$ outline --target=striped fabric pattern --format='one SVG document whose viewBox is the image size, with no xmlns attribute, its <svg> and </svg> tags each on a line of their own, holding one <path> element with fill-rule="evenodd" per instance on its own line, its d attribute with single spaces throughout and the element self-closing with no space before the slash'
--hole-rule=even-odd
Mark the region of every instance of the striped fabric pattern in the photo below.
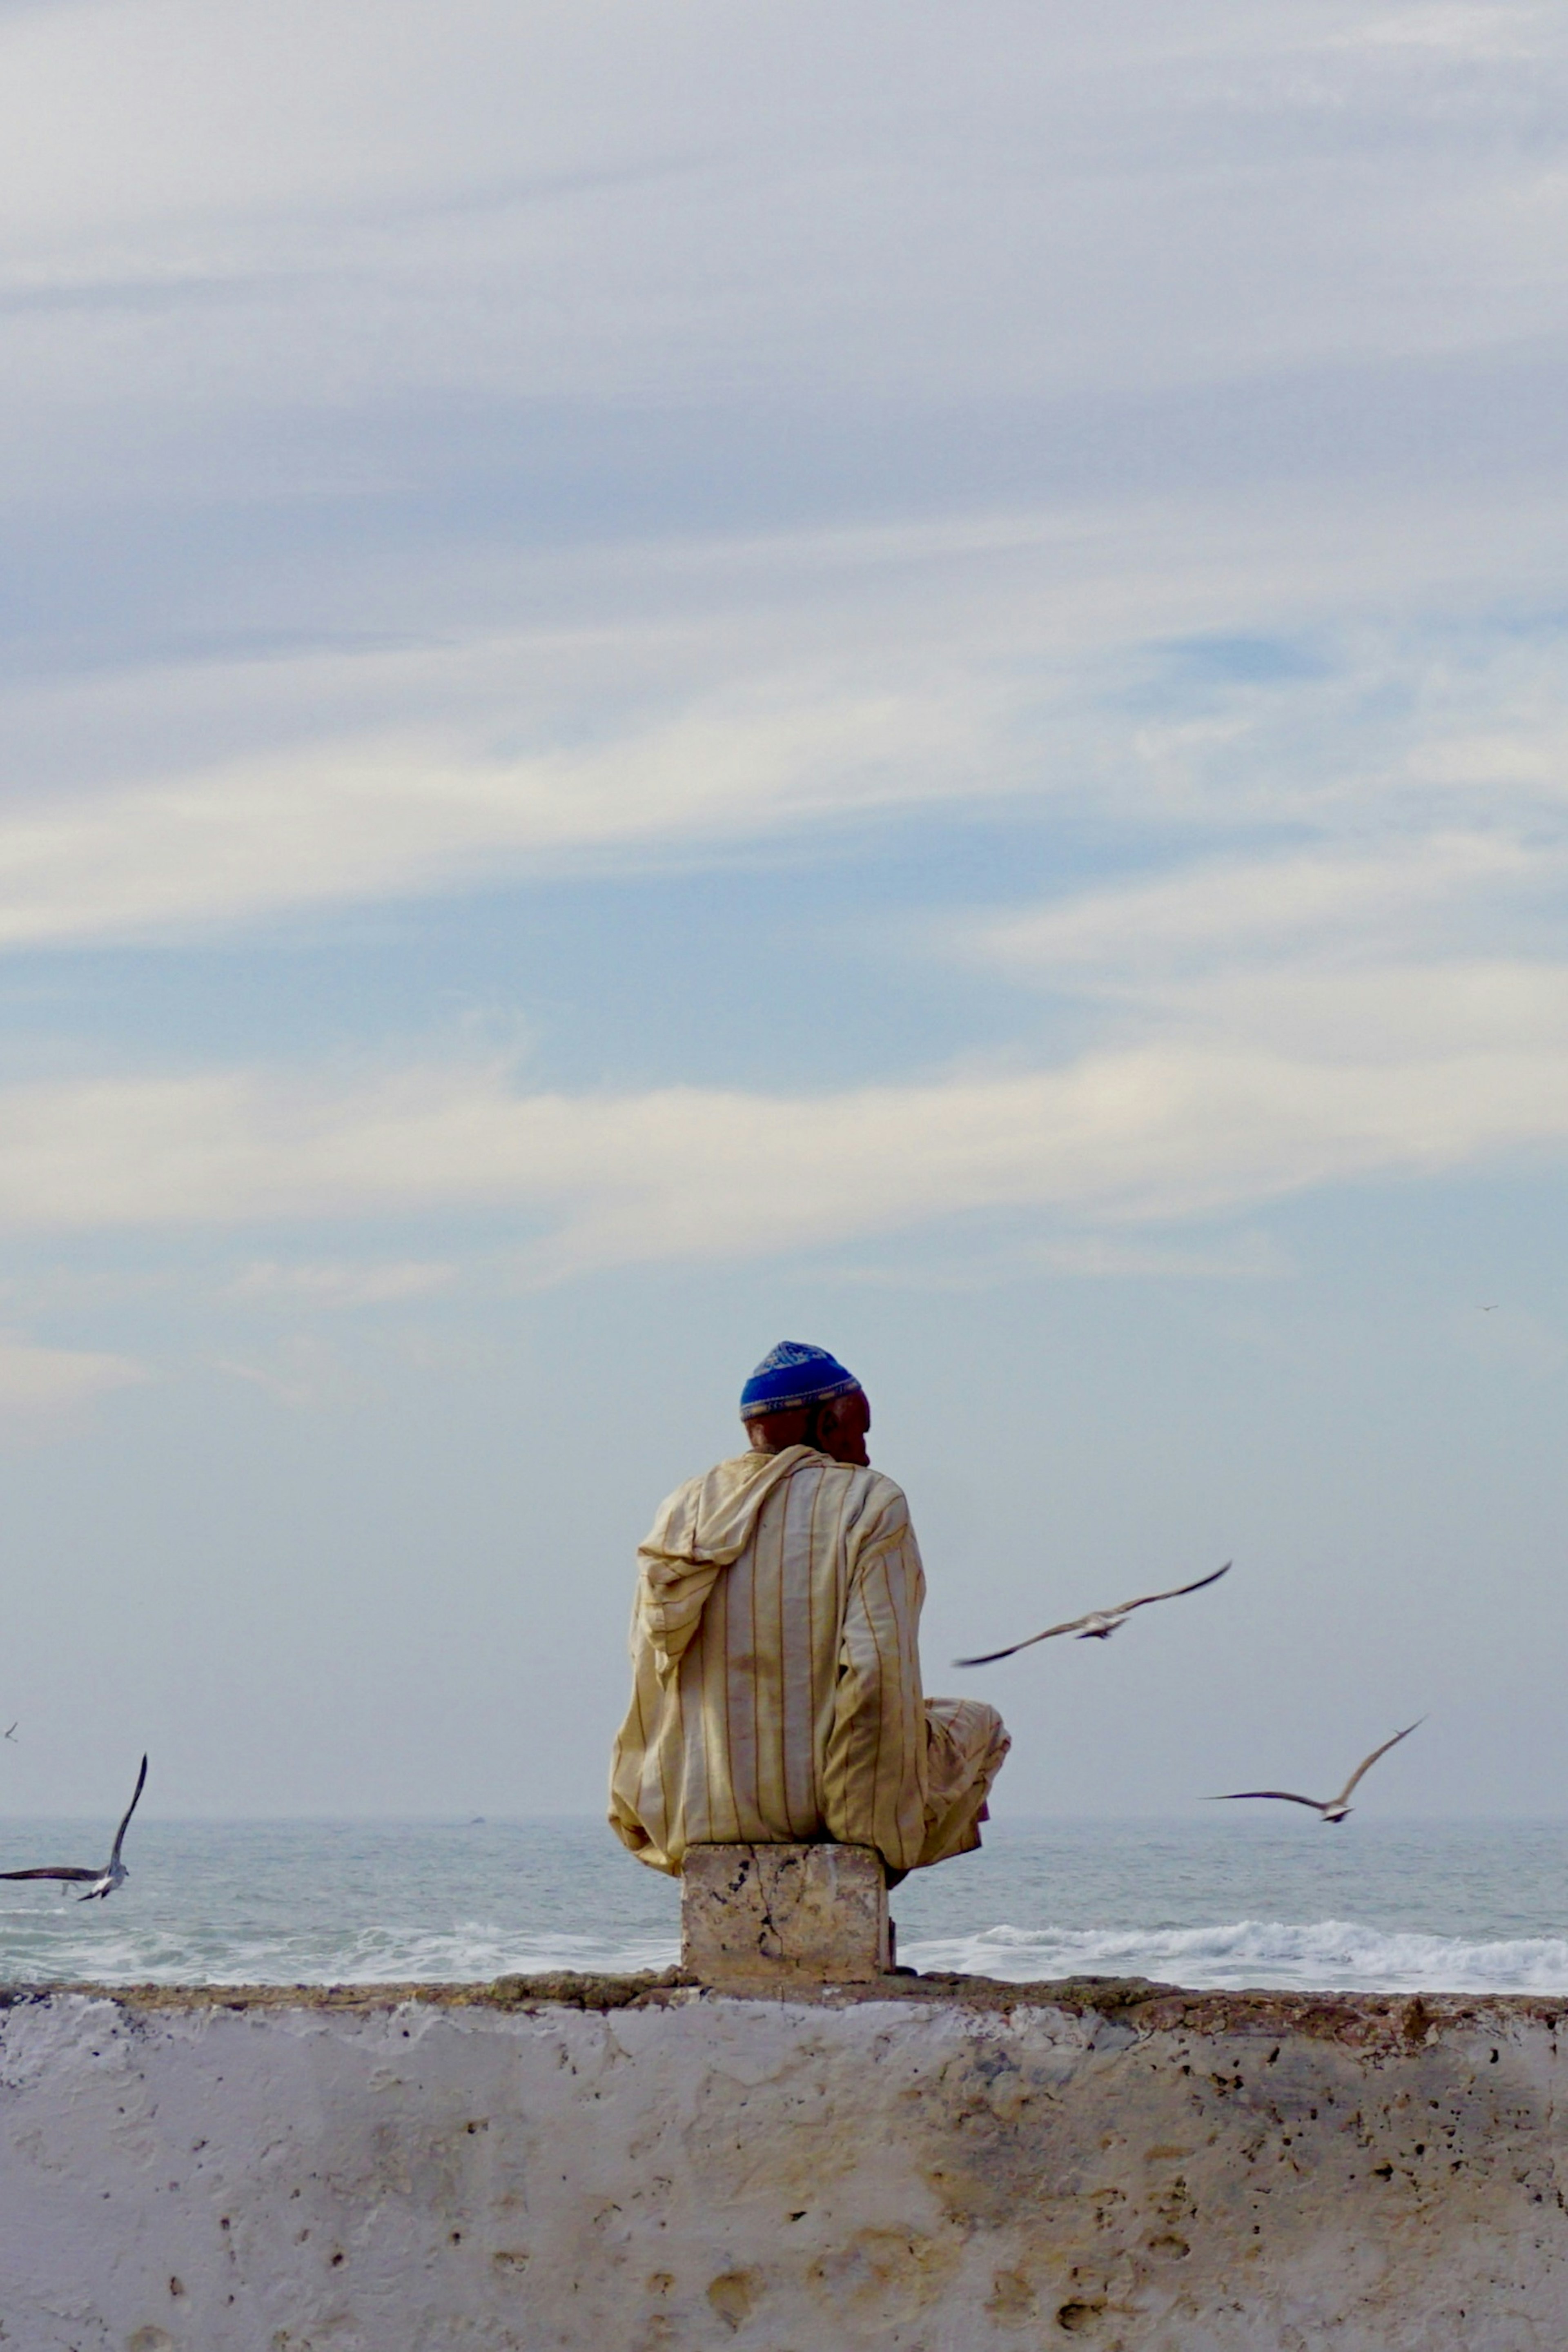
<svg viewBox="0 0 1568 2352">
<path fill-rule="evenodd" d="M 775 1454 L 747 1453 L 676 1490 L 642 1548 L 630 1642 L 635 1687 L 612 1760 L 610 1823 L 632 1852 L 653 1867 L 675 1872 L 690 1843 L 832 1840 L 874 1847 L 899 1870 L 926 1858 L 929 1730 L 917 1647 L 924 1575 L 903 1492 L 874 1469 L 840 1465 L 804 1446 Z"/>
</svg>

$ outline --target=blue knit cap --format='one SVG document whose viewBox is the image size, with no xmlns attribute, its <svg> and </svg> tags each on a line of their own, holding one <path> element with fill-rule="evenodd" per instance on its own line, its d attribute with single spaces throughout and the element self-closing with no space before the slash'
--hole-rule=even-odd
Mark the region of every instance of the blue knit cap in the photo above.
<svg viewBox="0 0 1568 2352">
<path fill-rule="evenodd" d="M 858 1390 L 860 1382 L 826 1350 L 803 1343 L 784 1341 L 772 1348 L 742 1388 L 740 1409 L 742 1421 L 820 1402 Z"/>
</svg>

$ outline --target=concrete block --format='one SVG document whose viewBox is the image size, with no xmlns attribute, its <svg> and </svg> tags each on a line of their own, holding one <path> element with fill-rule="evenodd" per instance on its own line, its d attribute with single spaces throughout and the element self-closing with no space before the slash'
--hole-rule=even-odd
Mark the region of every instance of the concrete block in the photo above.
<svg viewBox="0 0 1568 2352">
<path fill-rule="evenodd" d="M 702 1982 L 807 1982 L 850 1984 L 872 1981 L 890 1967 L 889 1933 L 884 1869 L 880 1856 L 870 1849 L 833 1843 L 776 1844 L 695 1845 L 685 1853 L 682 1882 L 682 1967 Z"/>
</svg>

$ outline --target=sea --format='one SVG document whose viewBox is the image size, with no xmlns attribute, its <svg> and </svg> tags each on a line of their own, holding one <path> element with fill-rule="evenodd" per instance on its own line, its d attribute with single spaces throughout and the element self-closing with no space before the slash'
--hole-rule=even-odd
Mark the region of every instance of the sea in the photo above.
<svg viewBox="0 0 1568 2352">
<path fill-rule="evenodd" d="M 1568 1822 L 1351 1821 L 1340 1828 L 1302 1821 L 994 1821 L 983 1851 L 910 1877 L 892 1895 L 900 1961 L 921 1970 L 958 1971 L 1017 1981 L 1085 1974 L 1136 1976 L 1186 1987 L 1568 1993 Z M 0 1884 L 0 1981 L 14 1986 L 63 1981 L 301 1984 L 478 1980 L 509 1973 L 660 1970 L 678 1959 L 678 1886 L 631 1860 L 601 1822 L 588 1819 L 176 1822 L 153 1818 L 134 1823 L 126 1849 L 129 1882 L 107 1901 L 84 1904 L 50 1883 Z M 0 1867 L 96 1860 L 113 1825 L 10 1819 L 0 1822 Z"/>
</svg>

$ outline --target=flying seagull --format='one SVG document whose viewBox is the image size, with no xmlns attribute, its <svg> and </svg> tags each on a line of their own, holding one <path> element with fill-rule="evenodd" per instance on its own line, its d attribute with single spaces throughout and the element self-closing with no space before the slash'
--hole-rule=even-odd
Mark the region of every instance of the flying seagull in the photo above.
<svg viewBox="0 0 1568 2352">
<path fill-rule="evenodd" d="M 79 1900 L 104 1899 L 124 1883 L 129 1874 L 120 1857 L 126 1831 L 142 1791 L 148 1770 L 148 1759 L 144 1753 L 133 1794 L 117 1830 L 109 1864 L 101 1870 L 67 1865 L 43 1866 L 30 1869 L 0 1872 L 0 1879 L 15 1881 L 52 1879 L 66 1882 L 92 1882 Z"/>
<path fill-rule="evenodd" d="M 4 1738 L 7 1740 L 14 1741 L 19 1720 L 18 1718 L 4 1734 Z"/>
<path fill-rule="evenodd" d="M 1398 1732 L 1369 1754 L 1356 1769 L 1337 1796 L 1329 1801 L 1319 1801 L 1293 1792 L 1279 1790 L 1263 1790 L 1227 1792 L 1217 1801 L 1223 1801 L 1245 1799 L 1270 1799 L 1294 1802 L 1317 1811 L 1325 1822 L 1341 1823 L 1352 1809 L 1348 1801 L 1360 1781 L 1374 1763 L 1426 1719 L 1419 1718 L 1416 1723 Z"/>
<path fill-rule="evenodd" d="M 1109 1611 L 1096 1612 L 1052 1626 L 1025 1641 L 996 1652 L 953 1661 L 957 1667 L 973 1667 L 1005 1659 L 1031 1645 L 1059 1635 L 1075 1634 L 1080 1639 L 1106 1640 L 1118 1630 L 1131 1612 L 1152 1603 L 1194 1592 L 1215 1581 L 1227 1573 L 1233 1563 L 1228 1561 L 1218 1570 L 1189 1584 L 1131 1600 Z"/>
</svg>

